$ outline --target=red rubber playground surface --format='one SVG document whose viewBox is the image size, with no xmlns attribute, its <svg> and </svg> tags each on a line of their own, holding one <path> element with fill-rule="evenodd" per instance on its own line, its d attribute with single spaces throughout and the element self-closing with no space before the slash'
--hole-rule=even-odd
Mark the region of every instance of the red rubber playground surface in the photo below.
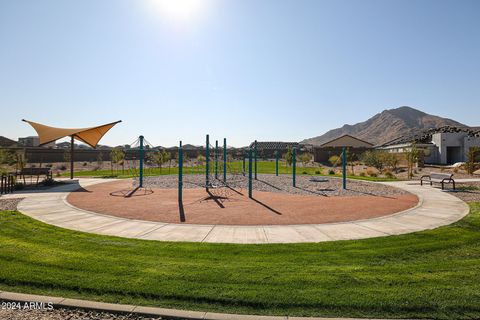
<svg viewBox="0 0 480 320">
<path fill-rule="evenodd" d="M 108 215 L 126 218 L 171 223 L 234 225 L 275 225 L 298 224 L 317 224 L 352 221 L 379 217 L 393 214 L 416 206 L 418 199 L 414 194 L 403 194 L 384 196 L 374 196 L 370 195 L 335 197 L 325 197 L 313 195 L 300 195 L 255 191 L 253 199 L 249 199 L 245 190 L 230 190 L 226 199 L 213 196 L 202 189 L 185 189 L 183 195 L 183 209 L 179 206 L 177 198 L 178 193 L 177 189 L 153 189 L 153 194 L 145 195 L 141 192 L 130 197 L 112 196 L 111 192 L 131 188 L 131 181 L 114 181 L 90 186 L 71 193 L 66 200 L 71 204 L 82 209 Z"/>
</svg>

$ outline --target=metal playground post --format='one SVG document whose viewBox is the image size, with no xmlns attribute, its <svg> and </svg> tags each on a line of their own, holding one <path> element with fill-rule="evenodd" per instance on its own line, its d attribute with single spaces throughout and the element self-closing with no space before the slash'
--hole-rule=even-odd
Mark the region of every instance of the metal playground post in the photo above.
<svg viewBox="0 0 480 320">
<path fill-rule="evenodd" d="M 248 194 L 249 198 L 252 198 L 252 150 L 253 149 L 249 148 L 249 164 L 248 181 Z"/>
<path fill-rule="evenodd" d="M 208 191 L 210 181 L 209 180 L 209 136 L 207 133 L 206 138 L 206 174 L 205 186 L 207 191 Z"/>
<path fill-rule="evenodd" d="M 296 148 L 293 148 L 292 153 L 292 160 L 293 172 L 292 170 L 293 176 L 293 187 L 296 187 Z"/>
<path fill-rule="evenodd" d="M 140 143 L 139 154 L 140 161 L 139 168 L 139 188 L 143 188 L 143 171 L 144 153 L 144 137 L 142 134 L 139 138 Z"/>
<path fill-rule="evenodd" d="M 255 176 L 255 180 L 257 180 L 257 140 L 255 140 L 254 143 L 254 168 Z"/>
<path fill-rule="evenodd" d="M 343 185 L 343 189 L 345 189 L 347 188 L 346 175 L 346 148 L 345 145 L 342 149 L 342 175 Z"/>
<path fill-rule="evenodd" d="M 181 140 L 179 144 L 178 157 L 178 200 L 180 204 L 183 200 L 183 153 L 182 141 Z"/>
<path fill-rule="evenodd" d="M 224 138 L 223 159 L 223 181 L 226 182 L 227 178 L 227 143 L 226 138 Z"/>
<path fill-rule="evenodd" d="M 215 145 L 215 179 L 218 179 L 218 140 L 216 140 Z"/>
</svg>

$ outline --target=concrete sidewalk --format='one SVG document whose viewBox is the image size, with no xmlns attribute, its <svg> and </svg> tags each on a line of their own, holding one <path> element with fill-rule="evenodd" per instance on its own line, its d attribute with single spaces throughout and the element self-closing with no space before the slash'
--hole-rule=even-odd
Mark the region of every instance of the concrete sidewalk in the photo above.
<svg viewBox="0 0 480 320">
<path fill-rule="evenodd" d="M 231 314 L 195 311 L 180 310 L 119 304 L 106 303 L 68 298 L 26 294 L 0 291 L 0 300 L 20 302 L 28 302 L 51 303 L 56 307 L 78 308 L 92 310 L 104 311 L 113 313 L 136 314 L 146 316 L 159 316 L 166 319 L 219 320 L 311 320 L 369 320 L 365 318 L 360 319 L 348 318 L 333 318 L 311 317 L 270 316 L 250 315 Z"/>
<path fill-rule="evenodd" d="M 179 224 L 134 220 L 104 215 L 76 208 L 65 201 L 69 193 L 83 187 L 112 180 L 96 179 L 81 179 L 76 183 L 70 183 L 41 192 L 12 194 L 8 197 L 26 197 L 18 206 L 19 211 L 33 218 L 49 224 L 69 229 L 99 234 L 150 240 L 225 243 L 237 243 L 252 244 L 316 242 L 359 239 L 404 234 L 428 229 L 432 229 L 458 221 L 469 213 L 469 208 L 467 204 L 451 194 L 429 186 L 420 186 L 418 181 L 383 182 L 384 184 L 403 189 L 416 195 L 419 199 L 419 204 L 414 208 L 388 216 L 365 220 L 338 223 L 299 225 L 270 225 L 248 226 Z"/>
</svg>

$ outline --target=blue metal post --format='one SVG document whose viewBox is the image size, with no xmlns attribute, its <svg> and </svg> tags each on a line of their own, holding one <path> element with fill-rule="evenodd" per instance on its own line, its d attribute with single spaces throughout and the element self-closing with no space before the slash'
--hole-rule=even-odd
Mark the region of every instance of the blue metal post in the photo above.
<svg viewBox="0 0 480 320">
<path fill-rule="evenodd" d="M 275 152 L 275 156 L 276 166 L 275 168 L 276 176 L 278 176 L 278 167 L 279 157 L 279 153 L 277 149 Z"/>
<path fill-rule="evenodd" d="M 249 164 L 248 181 L 248 192 L 249 198 L 252 198 L 252 150 L 253 149 L 249 148 Z"/>
<path fill-rule="evenodd" d="M 293 154 L 292 164 L 293 166 L 293 187 L 296 187 L 296 148 L 293 148 L 292 152 Z"/>
<path fill-rule="evenodd" d="M 254 168 L 255 180 L 257 180 L 257 140 L 255 140 L 254 143 Z"/>
<path fill-rule="evenodd" d="M 215 147 L 215 179 L 218 179 L 218 140 L 216 140 Z"/>
<path fill-rule="evenodd" d="M 144 136 L 141 135 L 139 138 L 140 143 L 139 156 L 140 160 L 139 167 L 139 187 L 142 188 L 143 186 L 143 171 L 144 153 Z"/>
<path fill-rule="evenodd" d="M 342 150 L 342 171 L 343 185 L 343 189 L 345 189 L 347 188 L 346 175 L 346 147 L 343 147 Z"/>
<path fill-rule="evenodd" d="M 223 181 L 226 182 L 227 176 L 227 145 L 226 138 L 224 138 L 223 158 Z"/>
<path fill-rule="evenodd" d="M 178 201 L 181 203 L 183 200 L 183 151 L 182 142 L 181 140 L 179 144 L 178 157 Z"/>
<path fill-rule="evenodd" d="M 207 192 L 210 183 L 209 178 L 209 136 L 207 133 L 206 138 L 206 176 L 205 185 Z"/>
</svg>

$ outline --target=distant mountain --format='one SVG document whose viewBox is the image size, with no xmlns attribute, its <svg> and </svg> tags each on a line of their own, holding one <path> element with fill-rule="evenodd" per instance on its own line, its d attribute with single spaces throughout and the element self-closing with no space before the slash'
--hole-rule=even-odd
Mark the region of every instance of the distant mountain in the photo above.
<svg viewBox="0 0 480 320">
<path fill-rule="evenodd" d="M 8 147 L 15 146 L 17 143 L 14 141 L 3 136 L 0 136 L 0 147 Z"/>
<path fill-rule="evenodd" d="M 409 135 L 415 131 L 445 126 L 469 127 L 454 120 L 429 114 L 407 106 L 403 106 L 395 109 L 390 109 L 382 111 L 366 121 L 351 125 L 345 124 L 343 127 L 331 130 L 320 136 L 303 140 L 302 143 L 307 143 L 315 145 L 320 145 L 343 135 L 348 134 L 358 138 L 372 143 L 376 145 L 382 144 L 405 135 Z"/>
</svg>

